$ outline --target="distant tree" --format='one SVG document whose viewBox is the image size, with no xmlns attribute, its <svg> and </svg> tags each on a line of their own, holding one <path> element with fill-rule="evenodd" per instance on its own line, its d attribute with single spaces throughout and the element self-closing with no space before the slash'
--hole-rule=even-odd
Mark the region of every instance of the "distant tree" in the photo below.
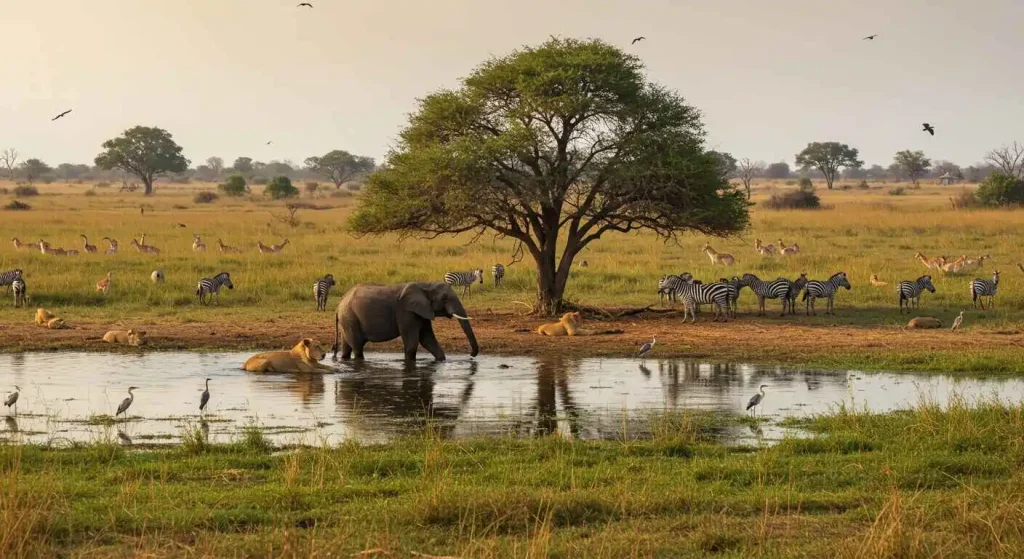
<svg viewBox="0 0 1024 559">
<path fill-rule="evenodd" d="M 20 168 L 26 180 L 29 184 L 33 184 L 36 179 L 51 171 L 50 167 L 39 159 L 32 158 L 23 162 Z"/>
<path fill-rule="evenodd" d="M 267 164 L 261 161 L 253 161 L 252 166 L 253 172 L 258 173 L 262 172 L 267 168 Z"/>
<path fill-rule="evenodd" d="M 236 173 L 239 173 L 245 176 L 250 176 L 253 171 L 252 159 L 248 157 L 237 157 L 233 163 L 232 168 Z"/>
<path fill-rule="evenodd" d="M 865 171 L 865 178 L 877 180 L 885 179 L 888 175 L 887 169 L 878 164 L 874 164 L 869 168 Z"/>
<path fill-rule="evenodd" d="M 219 157 L 214 156 L 207 158 L 205 163 L 208 168 L 212 171 L 214 178 L 219 177 L 221 173 L 224 169 L 224 163 L 223 159 Z"/>
<path fill-rule="evenodd" d="M 985 160 L 992 165 L 1001 170 L 1004 175 L 1024 179 L 1024 145 L 1015 142 L 1011 145 L 1003 146 L 991 151 L 986 155 Z"/>
<path fill-rule="evenodd" d="M 599 40 L 556 39 L 483 63 L 462 81 L 460 88 L 432 93 L 421 100 L 384 166 L 371 175 L 347 227 L 358 234 L 438 235 L 488 231 L 511 238 L 535 261 L 537 272 L 537 313 L 561 313 L 565 289 L 575 256 L 608 232 L 626 233 L 647 230 L 667 239 L 692 230 L 707 235 L 728 235 L 745 229 L 749 221 L 747 200 L 723 177 L 720 158 L 706 151 L 700 113 L 677 94 L 647 80 L 639 59 Z"/>
<path fill-rule="evenodd" d="M 753 162 L 748 158 L 744 158 L 738 162 L 736 174 L 742 182 L 746 191 L 746 196 L 748 200 L 751 198 L 751 183 L 753 179 L 762 176 L 766 168 L 765 162 Z"/>
<path fill-rule="evenodd" d="M 125 131 L 122 136 L 104 142 L 102 146 L 106 150 L 95 158 L 96 164 L 105 169 L 117 168 L 137 176 L 145 185 L 145 195 L 152 195 L 154 178 L 165 173 L 182 173 L 188 169 L 189 160 L 182 155 L 182 148 L 173 140 L 172 135 L 165 130 L 154 127 L 136 126 Z"/>
<path fill-rule="evenodd" d="M 15 169 L 18 158 L 18 153 L 15 149 L 11 148 L 0 152 L 0 163 L 7 169 L 8 179 L 10 180 L 14 180 L 15 174 Z"/>
<path fill-rule="evenodd" d="M 717 159 L 719 163 L 719 168 L 723 177 L 733 177 L 737 171 L 738 167 L 736 158 L 729 153 L 726 152 L 710 151 L 707 153 Z"/>
<path fill-rule="evenodd" d="M 894 164 L 900 168 L 905 176 L 909 178 L 913 184 L 917 184 L 920 178 L 926 174 L 931 165 L 931 160 L 926 157 L 922 151 L 903 150 L 896 153 L 894 157 Z"/>
<path fill-rule="evenodd" d="M 362 174 L 372 171 L 375 166 L 373 158 L 353 155 L 346 151 L 340 150 L 333 150 L 322 156 L 316 156 L 307 158 L 304 163 L 309 169 L 333 182 L 338 189 L 345 183 Z"/>
<path fill-rule="evenodd" d="M 294 174 L 294 169 L 287 163 L 275 161 L 272 161 L 263 168 L 263 172 L 269 175 L 280 176 L 288 176 L 289 178 Z"/>
<path fill-rule="evenodd" d="M 855 180 L 862 179 L 866 178 L 868 174 L 867 170 L 862 167 L 848 167 L 843 170 L 841 174 L 842 178 L 849 180 Z"/>
<path fill-rule="evenodd" d="M 837 142 L 810 142 L 807 147 L 796 156 L 796 165 L 805 169 L 814 168 L 821 172 L 826 181 L 828 189 L 832 189 L 837 171 L 842 167 L 859 167 L 863 165 L 862 161 L 858 160 L 858 150 Z"/>
<path fill-rule="evenodd" d="M 203 164 L 196 167 L 192 175 L 195 179 L 202 181 L 212 181 L 216 179 L 217 175 L 211 167 L 207 165 Z"/>
<path fill-rule="evenodd" d="M 233 174 L 226 179 L 226 181 L 218 186 L 218 189 L 226 195 L 235 197 L 244 195 L 248 190 L 245 178 L 240 174 Z"/>
<path fill-rule="evenodd" d="M 967 181 L 972 182 L 981 182 L 998 170 L 996 167 L 990 164 L 984 163 L 970 166 L 964 169 L 964 176 Z"/>
<path fill-rule="evenodd" d="M 999 170 L 990 175 L 980 184 L 975 193 L 976 197 L 985 205 L 993 207 L 1006 206 L 1019 206 L 1024 204 L 1024 180 L 1004 173 Z"/>
<path fill-rule="evenodd" d="M 299 190 L 293 185 L 288 177 L 282 176 L 276 176 L 265 188 L 264 193 L 275 200 L 293 197 L 299 195 Z"/>
<path fill-rule="evenodd" d="M 952 162 L 943 160 L 934 163 L 931 174 L 936 178 L 943 176 L 947 173 L 956 178 L 960 179 L 964 179 L 963 171 L 959 166 Z"/>
<path fill-rule="evenodd" d="M 790 166 L 785 161 L 769 164 L 765 172 L 765 177 L 771 179 L 785 179 L 791 176 Z"/>
<path fill-rule="evenodd" d="M 90 167 L 88 165 L 64 163 L 60 163 L 55 170 L 58 178 L 68 181 L 82 177 L 90 171 Z"/>
</svg>

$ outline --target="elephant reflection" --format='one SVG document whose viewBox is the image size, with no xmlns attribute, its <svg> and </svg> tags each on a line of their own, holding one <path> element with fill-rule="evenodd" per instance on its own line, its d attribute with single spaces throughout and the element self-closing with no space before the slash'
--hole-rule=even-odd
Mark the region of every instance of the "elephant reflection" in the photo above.
<svg viewBox="0 0 1024 559">
<path fill-rule="evenodd" d="M 303 405 L 308 407 L 312 403 L 320 400 L 325 391 L 324 374 L 284 374 L 269 376 L 249 376 L 248 378 L 260 387 L 275 391 L 289 392 L 295 396 Z"/>
<path fill-rule="evenodd" d="M 355 362 L 352 369 L 368 373 L 353 377 L 348 375 L 337 378 L 335 386 L 335 400 L 338 407 L 347 415 L 355 417 L 366 416 L 368 421 L 353 421 L 347 426 L 359 430 L 364 422 L 367 430 L 380 431 L 380 422 L 386 422 L 389 430 L 403 434 L 421 433 L 428 424 L 433 424 L 441 438 L 451 438 L 458 419 L 463 413 L 472 396 L 475 385 L 474 376 L 479 365 L 472 360 L 469 364 L 469 374 L 464 378 L 462 387 L 455 402 L 441 400 L 435 393 L 438 363 L 405 363 L 400 371 L 381 371 L 364 362 Z"/>
</svg>

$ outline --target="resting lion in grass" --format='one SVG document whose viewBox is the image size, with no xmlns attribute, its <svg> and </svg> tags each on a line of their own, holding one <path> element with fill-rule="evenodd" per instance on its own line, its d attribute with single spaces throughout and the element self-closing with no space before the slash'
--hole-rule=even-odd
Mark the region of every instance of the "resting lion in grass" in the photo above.
<svg viewBox="0 0 1024 559">
<path fill-rule="evenodd" d="M 58 317 L 52 313 L 42 308 L 37 308 L 35 320 L 37 325 L 51 329 L 70 329 L 71 327 L 67 325 L 63 319 Z"/>
<path fill-rule="evenodd" d="M 138 331 L 131 329 L 126 331 L 116 330 L 107 332 L 103 337 L 104 342 L 116 344 L 125 344 L 131 346 L 140 346 L 145 345 L 149 342 L 146 331 Z"/>
<path fill-rule="evenodd" d="M 914 329 L 934 329 L 942 327 L 941 321 L 933 317 L 915 317 L 909 321 L 907 328 Z"/>
<path fill-rule="evenodd" d="M 549 336 L 586 336 L 595 334 L 578 326 L 583 322 L 579 312 L 565 313 L 557 323 L 544 324 L 538 327 L 537 332 L 542 335 Z"/>
<path fill-rule="evenodd" d="M 318 362 L 324 358 L 324 354 L 317 346 L 316 342 L 311 338 L 304 338 L 289 351 L 266 352 L 252 356 L 243 364 L 243 369 L 249 372 L 266 373 L 288 373 L 335 372 L 332 368 Z"/>
</svg>

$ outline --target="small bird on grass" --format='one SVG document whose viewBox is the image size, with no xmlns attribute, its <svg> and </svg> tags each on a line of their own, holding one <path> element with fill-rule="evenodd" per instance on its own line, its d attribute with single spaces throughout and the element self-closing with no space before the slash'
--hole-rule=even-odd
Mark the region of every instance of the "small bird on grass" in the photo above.
<svg viewBox="0 0 1024 559">
<path fill-rule="evenodd" d="M 631 41 L 631 45 L 646 39 L 646 37 L 642 36 L 640 36 L 635 38 Z"/>
<path fill-rule="evenodd" d="M 952 326 L 952 330 L 954 331 L 958 329 L 961 325 L 964 317 L 964 314 L 962 310 L 956 318 L 955 318 Z"/>
<path fill-rule="evenodd" d="M 63 117 L 73 111 L 70 109 L 59 114 L 51 119 L 51 121 L 54 121 Z"/>
<path fill-rule="evenodd" d="M 930 135 L 934 136 L 935 132 L 933 126 L 928 123 L 923 123 L 923 127 L 922 131 L 927 131 Z"/>
<path fill-rule="evenodd" d="M 761 403 L 763 399 L 765 394 L 764 389 L 767 385 L 761 385 L 759 389 L 760 393 L 756 394 L 750 398 L 746 407 L 746 410 L 749 411 L 757 406 Z"/>
<path fill-rule="evenodd" d="M 17 408 L 16 404 L 19 398 L 21 390 L 19 386 L 15 385 L 15 392 L 9 395 L 7 399 L 5 400 L 4 405 L 9 408 L 14 405 L 14 415 L 17 415 Z"/>
<path fill-rule="evenodd" d="M 133 402 L 134 398 L 133 390 L 139 388 L 134 386 L 130 386 L 128 390 L 129 396 L 122 401 L 117 410 L 115 414 L 115 417 L 123 413 L 125 413 L 130 406 Z"/>
</svg>

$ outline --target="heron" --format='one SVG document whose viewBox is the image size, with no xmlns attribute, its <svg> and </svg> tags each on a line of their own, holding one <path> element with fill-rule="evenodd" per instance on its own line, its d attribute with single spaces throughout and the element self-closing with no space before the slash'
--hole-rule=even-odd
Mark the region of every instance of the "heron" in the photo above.
<svg viewBox="0 0 1024 559">
<path fill-rule="evenodd" d="M 133 402 L 134 398 L 133 390 L 139 388 L 134 386 L 130 386 L 128 390 L 129 394 L 129 397 L 125 398 L 118 407 L 115 416 L 116 417 L 121 414 L 126 412 L 126 411 L 130 406 Z"/>
<path fill-rule="evenodd" d="M 923 126 L 922 131 L 928 132 L 929 134 L 933 136 L 935 135 L 935 131 L 932 125 L 928 123 L 923 123 Z"/>
<path fill-rule="evenodd" d="M 954 331 L 958 329 L 962 323 L 964 317 L 964 313 L 962 310 L 956 318 L 955 318 L 952 326 L 952 330 Z"/>
<path fill-rule="evenodd" d="M 17 389 L 13 393 L 9 395 L 7 399 L 5 400 L 4 405 L 9 408 L 14 405 L 14 415 L 17 416 L 17 408 L 16 404 L 19 398 L 21 388 L 15 384 L 14 388 Z"/>
<path fill-rule="evenodd" d="M 759 405 L 762 401 L 765 395 L 764 388 L 768 385 L 760 385 L 759 389 L 759 393 L 751 397 L 746 407 L 746 410 L 749 411 Z"/>
<path fill-rule="evenodd" d="M 641 358 L 641 360 L 645 360 L 648 353 L 652 350 L 656 343 L 656 336 L 654 336 L 651 342 L 644 344 L 639 350 L 635 356 Z"/>
<path fill-rule="evenodd" d="M 199 408 L 201 412 L 204 410 L 210 398 L 209 385 L 210 379 L 206 377 L 206 388 L 202 394 L 200 403 Z"/>
</svg>

